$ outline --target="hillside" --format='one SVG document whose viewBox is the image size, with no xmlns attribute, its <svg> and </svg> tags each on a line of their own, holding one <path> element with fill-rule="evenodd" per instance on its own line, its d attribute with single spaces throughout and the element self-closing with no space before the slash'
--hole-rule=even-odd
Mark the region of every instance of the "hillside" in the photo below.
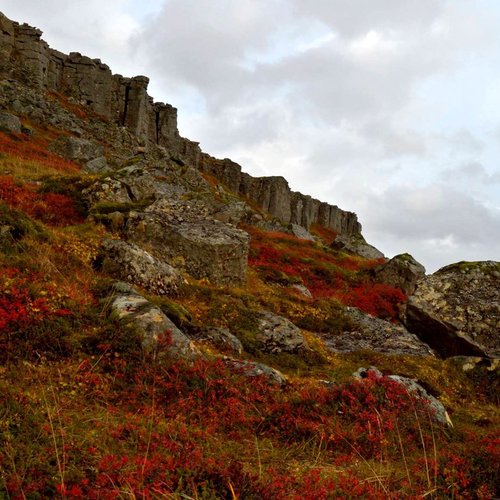
<svg viewBox="0 0 500 500">
<path fill-rule="evenodd" d="M 407 253 L 388 259 L 365 241 L 356 214 L 291 190 L 283 177 L 254 178 L 229 159 L 215 159 L 178 133 L 176 108 L 156 102 L 147 94 L 148 78 L 115 76 L 102 61 L 74 53 L 66 55 L 48 47 L 38 29 L 12 22 L 0 13 L 0 498 L 215 498 L 246 499 L 397 498 L 494 498 L 500 495 L 499 447 L 500 262 L 465 262 L 452 264 L 431 275 Z"/>
</svg>

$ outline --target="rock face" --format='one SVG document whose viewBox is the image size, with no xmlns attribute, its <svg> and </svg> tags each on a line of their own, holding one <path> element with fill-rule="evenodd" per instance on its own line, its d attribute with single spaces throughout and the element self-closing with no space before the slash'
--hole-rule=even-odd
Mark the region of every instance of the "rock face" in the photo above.
<svg viewBox="0 0 500 500">
<path fill-rule="evenodd" d="M 400 254 L 381 265 L 373 269 L 374 280 L 403 290 L 407 295 L 411 295 L 415 290 L 417 281 L 425 275 L 425 268 L 419 263 L 409 254 Z"/>
<path fill-rule="evenodd" d="M 0 79 L 14 78 L 35 89 L 61 93 L 77 104 L 85 106 L 105 119 L 126 128 L 146 149 L 153 145 L 161 147 L 180 164 L 192 166 L 221 180 L 234 193 L 247 197 L 250 201 L 286 224 L 292 223 L 307 229 L 314 223 L 333 229 L 339 234 L 356 235 L 361 233 L 361 227 L 355 214 L 291 190 L 283 177 L 267 177 L 255 178 L 241 171 L 241 167 L 230 160 L 218 160 L 202 152 L 198 144 L 180 136 L 177 125 L 177 110 L 172 105 L 155 102 L 147 93 L 149 79 L 143 75 L 129 78 L 113 74 L 108 66 L 97 59 L 92 59 L 78 53 L 64 54 L 50 48 L 41 38 L 42 32 L 35 28 L 13 22 L 0 13 Z M 106 168 L 102 162 L 88 166 L 89 172 L 101 172 Z"/>
<path fill-rule="evenodd" d="M 307 343 L 301 333 L 300 329 L 284 317 L 278 316 L 268 311 L 264 311 L 259 319 L 259 332 L 257 333 L 256 340 L 261 345 L 260 349 L 264 352 L 276 354 L 282 352 L 294 353 L 302 348 L 307 347 Z"/>
<path fill-rule="evenodd" d="M 352 352 L 360 350 L 369 350 L 388 354 L 405 355 L 418 355 L 416 356 L 434 355 L 433 351 L 415 335 L 410 333 L 403 327 L 377 318 L 364 313 L 358 309 L 350 307 L 346 307 L 345 313 L 348 317 L 354 326 L 353 330 L 330 336 L 326 335 L 322 335 L 323 340 L 328 348 L 336 352 Z"/>
<path fill-rule="evenodd" d="M 102 266 L 103 270 L 118 279 L 143 287 L 147 290 L 158 295 L 168 294 L 174 292 L 182 281 L 180 274 L 171 266 L 156 259 L 147 252 L 136 245 L 135 244 L 119 240 L 110 240 L 108 239 L 103 241 L 102 248 Z"/>
<path fill-rule="evenodd" d="M 385 378 L 392 380 L 405 387 L 408 393 L 419 399 L 424 400 L 429 406 L 437 421 L 443 424 L 453 426 L 445 408 L 441 402 L 427 392 L 416 380 L 398 375 L 390 375 Z M 359 379 L 365 379 L 371 376 L 377 379 L 383 377 L 383 374 L 375 367 L 366 368 L 359 368 L 352 376 Z"/>
<path fill-rule="evenodd" d="M 144 349 L 151 351 L 156 349 L 163 335 L 170 335 L 171 341 L 168 347 L 168 352 L 175 357 L 191 358 L 198 353 L 190 341 L 159 308 L 155 306 L 142 296 L 134 289 L 125 283 L 117 283 L 114 288 L 114 294 L 111 301 L 111 310 L 120 319 L 126 322 L 142 334 Z"/>
<path fill-rule="evenodd" d="M 444 357 L 461 355 L 470 356 L 500 356 L 500 263 L 489 261 L 483 262 L 462 262 L 445 267 L 435 273 L 420 280 L 414 295 L 409 299 L 406 315 L 406 327 L 416 334 Z"/>
<path fill-rule="evenodd" d="M 353 235 L 361 233 L 361 226 L 358 221 L 356 214 L 342 210 L 336 206 L 325 203 L 303 194 L 291 191 L 287 182 L 283 177 L 265 177 L 255 178 L 243 172 L 240 165 L 228 159 L 219 160 L 202 153 L 199 168 L 203 171 L 217 178 L 230 190 L 249 199 L 262 209 L 268 212 L 286 224 L 293 224 L 309 229 L 310 225 L 314 223 L 332 229 L 338 233 Z"/>
<path fill-rule="evenodd" d="M 40 90 L 47 90 L 64 94 L 102 116 L 130 129 L 143 143 L 151 143 L 168 148 L 171 152 L 197 162 L 200 152 L 198 144 L 181 137 L 177 129 L 177 109 L 167 104 L 155 103 L 147 93 L 149 79 L 143 76 L 128 78 L 118 75 L 113 75 L 109 67 L 98 59 L 92 59 L 77 53 L 64 54 L 50 48 L 41 38 L 42 32 L 26 24 L 20 25 L 10 20 L 0 13 L 0 77 L 16 79 Z"/>
</svg>

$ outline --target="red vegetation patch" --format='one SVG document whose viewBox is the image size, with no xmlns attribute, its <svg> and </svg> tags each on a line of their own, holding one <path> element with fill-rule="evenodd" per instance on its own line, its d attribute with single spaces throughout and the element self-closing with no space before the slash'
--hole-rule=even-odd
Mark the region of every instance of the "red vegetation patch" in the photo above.
<svg viewBox="0 0 500 500">
<path fill-rule="evenodd" d="M 313 242 L 304 240 L 282 233 L 265 232 L 252 228 L 245 228 L 252 236 L 249 264 L 256 269 L 264 280 L 277 282 L 281 284 L 302 283 L 309 289 L 315 299 L 322 298 L 337 298 L 346 305 L 357 307 L 370 314 L 385 318 L 396 318 L 398 311 L 398 305 L 406 300 L 406 296 L 399 290 L 386 285 L 371 282 L 364 271 L 376 266 L 380 261 L 347 256 L 324 248 Z"/>
<path fill-rule="evenodd" d="M 80 166 L 73 162 L 66 160 L 55 154 L 48 151 L 47 147 L 50 141 L 49 138 L 40 137 L 36 135 L 33 137 L 23 134 L 6 134 L 0 131 L 0 152 L 9 156 L 35 162 L 58 171 L 65 172 L 79 172 Z"/>
<path fill-rule="evenodd" d="M 53 226 L 62 226 L 81 223 L 84 219 L 77 211 L 71 198 L 65 195 L 53 193 L 38 193 L 34 186 L 16 184 L 11 176 L 0 176 L 0 200 L 7 204 L 9 207 L 21 210 L 31 217 Z"/>
<path fill-rule="evenodd" d="M 57 291 L 53 285 L 47 284 L 36 292 L 33 285 L 39 280 L 39 276 L 32 274 L 24 275 L 19 269 L 11 268 L 2 268 L 0 272 L 0 332 L 7 333 L 15 333 L 43 320 L 52 317 L 59 317 L 71 314 L 69 310 L 61 306 Z"/>
<path fill-rule="evenodd" d="M 311 224 L 310 231 L 313 235 L 317 236 L 323 240 L 325 244 L 330 245 L 334 241 L 338 234 L 337 232 L 332 229 L 322 226 L 318 224 Z"/>
<path fill-rule="evenodd" d="M 407 300 L 406 295 L 400 290 L 384 284 L 365 283 L 340 293 L 338 297 L 344 304 L 358 308 L 372 315 L 384 318 L 393 318 L 397 316 L 398 312 L 398 306 Z"/>
<path fill-rule="evenodd" d="M 35 437 L 30 456 L 31 469 L 23 465 L 22 475 L 7 458 L 8 451 L 0 449 L 0 463 L 5 464 L 4 483 L 11 498 L 26 495 L 52 497 L 59 493 L 71 498 L 119 498 L 126 491 L 131 498 L 161 498 L 165 497 L 218 498 L 320 499 L 335 498 L 417 498 L 432 490 L 437 498 L 486 498 L 495 496 L 498 451 L 490 437 L 474 438 L 466 452 L 457 448 L 452 436 L 433 422 L 431 409 L 396 382 L 387 378 L 352 381 L 340 385 L 290 384 L 284 388 L 270 386 L 262 379 L 250 379 L 219 361 L 178 362 L 166 367 L 149 360 L 133 368 L 118 356 L 100 356 L 100 365 L 93 360 L 83 360 L 77 369 L 68 370 L 69 379 L 62 384 L 86 392 L 77 398 L 92 401 L 104 411 L 99 418 L 91 419 L 72 408 L 72 399 L 69 395 L 52 415 L 61 426 L 61 431 L 48 424 L 47 411 L 42 408 L 41 424 L 31 415 L 31 431 Z M 8 395 L 6 408 L 28 403 L 20 395 Z M 312 458 L 305 467 L 297 467 L 307 449 Z M 391 464 L 401 463 L 401 469 L 391 472 Z M 360 463 L 366 469 L 363 477 L 359 470 Z M 290 464 L 290 456 L 297 456 L 297 462 Z M 258 442 L 268 443 L 259 451 Z M 56 466 L 55 451 L 59 453 Z"/>
</svg>

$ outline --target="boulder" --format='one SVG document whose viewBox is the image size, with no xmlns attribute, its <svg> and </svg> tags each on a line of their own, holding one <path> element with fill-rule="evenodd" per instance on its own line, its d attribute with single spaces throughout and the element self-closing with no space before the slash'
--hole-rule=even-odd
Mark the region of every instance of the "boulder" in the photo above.
<svg viewBox="0 0 500 500">
<path fill-rule="evenodd" d="M 414 292 L 418 280 L 425 276 L 425 268 L 419 263 L 409 254 L 405 253 L 396 256 L 384 263 L 374 268 L 372 271 L 375 281 L 389 285 L 393 287 L 401 289 L 406 295 L 410 295 Z"/>
<path fill-rule="evenodd" d="M 126 283 L 117 283 L 114 288 L 114 294 L 111 298 L 110 307 L 112 312 L 120 319 L 124 321 L 141 334 L 143 348 L 148 351 L 154 351 L 159 347 L 164 347 L 160 344 L 163 340 L 162 336 L 167 335 L 170 337 L 170 342 L 167 348 L 168 354 L 181 358 L 192 358 L 198 354 L 188 337 L 176 327 L 172 321 L 157 307 L 142 296 L 133 288 Z"/>
<path fill-rule="evenodd" d="M 428 355 L 433 356 L 433 351 L 415 335 L 407 331 L 404 327 L 369 315 L 356 308 L 346 307 L 344 311 L 352 326 L 350 330 L 335 335 L 321 334 L 326 346 L 334 352 L 351 352 L 361 350 L 368 350 L 387 354 L 424 356 Z"/>
<path fill-rule="evenodd" d="M 407 389 L 408 393 L 426 402 L 431 410 L 436 420 L 440 423 L 446 425 L 453 426 L 450 418 L 445 408 L 441 402 L 429 393 L 414 379 L 398 375 L 390 375 L 385 377 L 394 381 L 403 386 Z M 353 373 L 353 377 L 359 379 L 365 379 L 371 376 L 377 379 L 383 377 L 383 374 L 375 367 L 369 367 L 368 369 L 364 368 L 360 368 L 355 372 Z"/>
<path fill-rule="evenodd" d="M 110 168 L 104 155 L 93 159 L 89 161 L 84 165 L 83 170 L 89 173 L 99 174 L 104 173 L 110 170 Z"/>
<path fill-rule="evenodd" d="M 104 152 L 103 147 L 99 144 L 85 139 L 68 136 L 61 136 L 49 145 L 48 149 L 68 160 L 76 161 L 83 164 L 99 157 L 102 157 Z"/>
<path fill-rule="evenodd" d="M 21 133 L 22 129 L 21 122 L 18 117 L 9 113 L 5 112 L 0 112 L 0 131 L 15 133 Z"/>
<path fill-rule="evenodd" d="M 227 329 L 214 327 L 210 327 L 203 330 L 199 336 L 200 340 L 208 341 L 217 348 L 223 351 L 228 351 L 240 354 L 243 352 L 243 346 L 239 339 Z"/>
<path fill-rule="evenodd" d="M 263 377 L 270 383 L 285 386 L 287 382 L 285 376 L 277 370 L 264 364 L 250 361 L 233 359 L 225 357 L 224 360 L 225 364 L 240 373 L 242 373 L 246 376 L 251 378 L 258 377 Z"/>
<path fill-rule="evenodd" d="M 197 279 L 205 278 L 215 284 L 223 284 L 242 285 L 246 279 L 246 275 L 249 240 L 248 234 L 230 225 L 209 218 L 205 219 L 190 216 L 189 210 L 181 211 L 176 210 L 168 211 L 131 212 L 125 228 L 128 238 L 140 245 L 146 245 L 151 254 L 160 259 L 181 268 Z"/>
<path fill-rule="evenodd" d="M 283 352 L 294 353 L 303 348 L 307 348 L 307 343 L 301 333 L 301 330 L 286 318 L 279 316 L 267 311 L 260 314 L 258 325 L 258 331 L 256 339 L 260 346 L 261 351 L 274 354 Z"/>
<path fill-rule="evenodd" d="M 168 294 L 174 292 L 183 280 L 178 271 L 168 264 L 160 261 L 141 248 L 134 244 L 120 240 L 105 239 L 102 244 L 102 269 L 111 275 L 116 278 L 142 287 L 152 293 L 159 295 Z"/>
<path fill-rule="evenodd" d="M 445 358 L 458 355 L 487 357 L 500 355 L 500 263 L 491 261 L 484 262 L 462 262 L 445 267 L 435 273 L 420 280 L 413 296 L 408 301 L 405 320 L 407 329 L 416 334 Z"/>
<path fill-rule="evenodd" d="M 287 227 L 290 233 L 298 238 L 307 240 L 312 241 L 316 241 L 316 239 L 308 230 L 301 226 L 297 224 L 291 224 Z"/>
<path fill-rule="evenodd" d="M 360 234 L 348 235 L 350 234 L 339 234 L 331 244 L 331 248 L 350 254 L 360 256 L 369 259 L 379 259 L 384 258 L 384 254 L 373 246 L 367 243 L 363 236 Z"/>
</svg>

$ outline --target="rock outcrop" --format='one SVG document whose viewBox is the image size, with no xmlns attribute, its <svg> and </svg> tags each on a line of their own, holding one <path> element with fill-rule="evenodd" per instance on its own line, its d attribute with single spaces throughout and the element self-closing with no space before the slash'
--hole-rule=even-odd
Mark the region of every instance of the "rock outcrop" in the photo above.
<svg viewBox="0 0 500 500">
<path fill-rule="evenodd" d="M 154 256 L 184 270 L 192 276 L 199 279 L 205 278 L 214 283 L 238 285 L 244 283 L 246 275 L 249 241 L 248 234 L 229 224 L 210 218 L 204 210 L 200 213 L 195 205 L 189 202 L 175 201 L 170 202 L 166 199 L 161 199 L 142 212 L 133 212 L 129 215 L 125 229 L 128 239 L 147 248 Z"/>
<path fill-rule="evenodd" d="M 419 281 L 414 295 L 409 298 L 406 314 L 406 327 L 416 334 L 444 357 L 461 355 L 470 356 L 500 356 L 500 263 L 491 261 L 484 262 L 462 262 L 445 267 Z"/>
<path fill-rule="evenodd" d="M 182 283 L 182 278 L 176 269 L 164 262 L 159 261 L 147 252 L 136 245 L 132 243 L 119 240 L 113 240 L 107 239 L 103 241 L 102 248 L 101 265 L 103 270 L 115 278 L 140 286 L 152 293 L 159 295 L 169 294 L 176 291 L 180 283 Z"/>
<path fill-rule="evenodd" d="M 313 223 L 332 229 L 340 234 L 356 235 L 361 233 L 361 226 L 357 219 L 356 214 L 342 210 L 336 206 L 320 201 L 298 192 L 293 192 L 284 177 L 253 177 L 243 172 L 240 165 L 228 159 L 218 160 L 206 154 L 201 154 L 200 169 L 205 172 L 215 177 L 233 192 L 246 198 L 281 221 L 286 224 L 295 224 L 308 229 Z"/>
<path fill-rule="evenodd" d="M 407 295 L 411 295 L 415 290 L 418 280 L 425 276 L 425 268 L 419 263 L 409 254 L 399 254 L 383 264 L 373 269 L 373 273 L 375 281 L 382 283 L 401 289 Z"/>
<path fill-rule="evenodd" d="M 300 329 L 287 319 L 283 317 L 274 314 L 268 311 L 265 311 L 261 313 L 258 323 L 258 331 L 256 338 L 261 350 L 264 352 L 275 354 L 283 352 L 295 353 L 301 349 L 307 347 L 307 343 L 301 333 Z"/>
<path fill-rule="evenodd" d="M 415 335 L 409 332 L 403 327 L 366 314 L 356 308 L 348 307 L 344 311 L 352 326 L 351 330 L 333 335 L 322 334 L 322 337 L 327 347 L 335 352 L 352 352 L 362 350 L 368 350 L 388 354 L 401 355 L 434 356 L 433 351 Z"/>
<path fill-rule="evenodd" d="M 340 233 L 331 244 L 332 248 L 339 251 L 369 259 L 383 259 L 385 255 L 373 246 L 367 243 L 363 236 L 359 233 L 350 234 Z"/>
<path fill-rule="evenodd" d="M 197 355 L 197 351 L 187 336 L 177 328 L 173 322 L 162 312 L 160 308 L 155 306 L 129 285 L 125 283 L 118 282 L 114 287 L 110 305 L 111 311 L 120 319 L 137 331 L 142 337 L 142 345 L 145 350 L 154 351 L 158 348 L 166 349 L 169 354 L 175 357 L 190 358 Z"/>
</svg>

